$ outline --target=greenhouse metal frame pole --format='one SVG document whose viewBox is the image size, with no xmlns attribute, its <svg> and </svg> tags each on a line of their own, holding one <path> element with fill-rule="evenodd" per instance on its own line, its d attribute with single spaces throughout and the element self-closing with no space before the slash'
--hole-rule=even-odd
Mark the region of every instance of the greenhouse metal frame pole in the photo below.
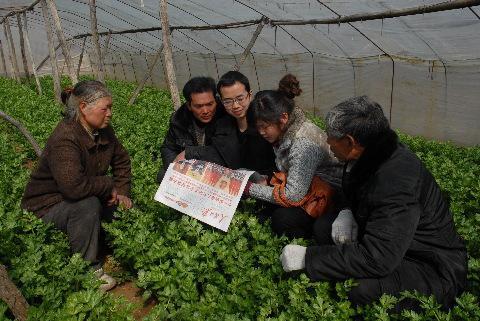
<svg viewBox="0 0 480 321">
<path fill-rule="evenodd" d="M 239 70 L 241 65 L 243 64 L 250 52 L 257 39 L 263 28 L 266 23 L 267 20 L 264 16 L 261 21 L 258 25 L 250 41 L 241 56 L 239 60 L 234 67 L 234 70 L 237 71 Z"/>
<path fill-rule="evenodd" d="M 0 117 L 17 128 L 28 141 L 32 146 L 37 156 L 40 157 L 42 153 L 42 150 L 37 142 L 29 131 L 18 121 L 12 117 L 1 110 L 0 111 Z"/>
<path fill-rule="evenodd" d="M 55 99 L 59 102 L 61 102 L 61 90 L 60 78 L 56 59 L 56 55 L 54 45 L 53 33 L 51 24 L 50 20 L 48 16 L 48 11 L 47 7 L 46 0 L 41 0 L 41 4 L 42 12 L 44 19 L 47 36 L 48 45 L 49 49 L 49 54 L 52 71 L 52 75 L 54 84 Z"/>
<path fill-rule="evenodd" d="M 50 54 L 46 54 L 48 55 L 41 61 L 37 67 L 37 70 L 38 72 L 49 59 L 50 58 Z M 55 54 L 56 52 L 60 47 L 60 44 L 58 44 L 54 49 Z"/>
<path fill-rule="evenodd" d="M 92 43 L 95 51 L 97 55 L 97 63 L 95 67 L 95 70 L 97 74 L 97 78 L 100 82 L 104 82 L 104 74 L 101 51 L 99 43 L 99 37 L 97 25 L 96 10 L 96 0 L 89 0 L 90 14 L 90 20 L 92 32 Z"/>
<path fill-rule="evenodd" d="M 107 36 L 107 40 L 106 38 L 103 50 L 102 57 L 106 57 L 105 56 L 107 53 L 109 46 L 111 38 L 111 32 L 109 32 Z"/>
<path fill-rule="evenodd" d="M 3 47 L 1 39 L 0 40 L 0 54 L 3 70 L 4 68 L 5 77 L 8 77 L 8 73 L 6 64 L 5 57 L 3 49 Z"/>
<path fill-rule="evenodd" d="M 82 65 L 83 58 L 85 47 L 87 37 L 86 39 L 86 36 L 83 40 L 82 49 L 80 55 L 78 64 L 76 72 L 77 76 L 77 78 L 79 77 L 81 65 Z"/>
<path fill-rule="evenodd" d="M 42 95 L 42 89 L 38 76 L 36 69 L 34 58 L 31 48 L 29 38 L 28 31 L 28 27 L 26 13 L 24 10 L 23 14 L 25 43 L 27 53 L 31 62 L 32 72 L 34 76 L 38 92 L 38 94 Z"/>
<path fill-rule="evenodd" d="M 163 49 L 163 43 L 162 45 L 154 57 L 154 58 L 153 62 L 148 71 L 142 80 L 134 91 L 130 99 L 129 100 L 128 105 L 130 105 L 134 104 L 137 97 L 145 85 L 148 80 L 152 75 L 154 68 L 158 61 L 162 53 Z"/>
<path fill-rule="evenodd" d="M 19 32 L 20 48 L 22 59 L 24 71 L 25 75 L 28 81 L 30 79 L 30 75 L 28 65 L 25 49 L 25 45 L 24 34 L 21 19 L 20 13 L 17 13 L 16 15 L 18 30 Z"/>
<path fill-rule="evenodd" d="M 169 87 L 175 111 L 181 106 L 181 104 L 179 93 L 177 85 L 172 51 L 170 43 L 170 30 L 167 11 L 167 0 L 160 0 L 160 14 L 162 30 L 164 61 L 165 59 L 165 67 L 167 76 L 167 80 Z"/>
<path fill-rule="evenodd" d="M 16 57 L 16 53 L 12 35 L 9 20 L 7 16 L 4 21 L 4 32 L 7 43 L 7 45 L 9 49 L 9 57 L 10 63 L 12 66 L 13 71 L 15 80 L 20 81 L 19 71 L 17 62 Z"/>
<path fill-rule="evenodd" d="M 68 71 L 70 77 L 73 84 L 77 84 L 78 80 L 74 71 L 73 65 L 70 54 L 70 50 L 67 42 L 64 35 L 61 24 L 57 9 L 54 0 L 45 0 L 49 8 L 51 16 L 53 19 L 57 37 L 59 41 Z"/>
</svg>

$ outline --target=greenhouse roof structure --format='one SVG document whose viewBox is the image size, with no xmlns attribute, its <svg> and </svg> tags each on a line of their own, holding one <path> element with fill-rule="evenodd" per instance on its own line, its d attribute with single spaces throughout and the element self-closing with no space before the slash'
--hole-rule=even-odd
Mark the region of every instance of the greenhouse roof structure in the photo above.
<svg viewBox="0 0 480 321">
<path fill-rule="evenodd" d="M 480 144 L 480 107 L 480 1 L 398 0 L 353 0 L 337 1 L 287 0 L 265 1 L 233 0 L 218 1 L 206 0 L 169 0 L 168 7 L 171 45 L 179 89 L 191 76 L 208 75 L 218 79 L 222 74 L 238 65 L 244 52 L 246 60 L 238 69 L 249 77 L 254 91 L 276 88 L 279 79 L 288 72 L 298 76 L 304 91 L 297 103 L 306 110 L 320 116 L 324 115 L 332 106 L 351 96 L 368 95 L 381 104 L 393 127 L 409 133 L 469 145 Z M 159 0 L 96 0 L 96 14 L 103 59 L 98 59 L 92 43 L 89 0 L 56 0 L 56 5 L 64 34 L 70 46 L 72 55 L 77 65 L 84 51 L 81 73 L 93 73 L 91 67 L 103 61 L 107 77 L 123 79 L 140 82 L 148 70 L 154 70 L 148 83 L 166 88 L 164 61 L 154 64 L 155 56 L 162 45 L 162 36 Z M 35 60 L 40 73 L 51 73 L 48 60 L 48 44 L 40 1 L 26 0 L 0 0 L 0 18 L 4 25 L 7 16 L 15 44 L 20 47 L 17 19 L 12 12 L 25 10 L 30 41 Z M 62 50 L 57 50 L 57 61 L 63 61 Z M 7 43 L 4 32 L 1 39 L 5 52 Z M 18 63 L 22 59 L 17 48 Z M 11 66 L 7 66 L 7 73 L 11 73 Z"/>
</svg>

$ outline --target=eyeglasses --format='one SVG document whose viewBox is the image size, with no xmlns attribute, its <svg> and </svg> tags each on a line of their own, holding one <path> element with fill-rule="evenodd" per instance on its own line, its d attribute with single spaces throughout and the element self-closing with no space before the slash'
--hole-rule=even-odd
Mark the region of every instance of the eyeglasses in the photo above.
<svg viewBox="0 0 480 321">
<path fill-rule="evenodd" d="M 244 103 L 250 94 L 251 93 L 245 93 L 247 94 L 240 95 L 234 98 L 229 98 L 222 100 L 223 105 L 227 108 L 229 108 L 233 106 L 235 102 L 241 105 Z"/>
</svg>

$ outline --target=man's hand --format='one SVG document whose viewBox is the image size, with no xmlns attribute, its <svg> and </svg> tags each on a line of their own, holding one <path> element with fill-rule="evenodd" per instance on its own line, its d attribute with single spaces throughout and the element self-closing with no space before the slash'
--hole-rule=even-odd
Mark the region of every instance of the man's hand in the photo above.
<svg viewBox="0 0 480 321">
<path fill-rule="evenodd" d="M 107 201 L 107 206 L 110 207 L 118 204 L 118 197 L 117 199 L 118 194 L 115 188 L 113 188 L 110 196 L 108 200 Z"/>
<path fill-rule="evenodd" d="M 339 245 L 340 244 L 344 244 L 354 242 L 357 240 L 358 230 L 358 226 L 354 218 L 352 211 L 349 209 L 344 209 L 339 212 L 338 216 L 335 220 L 332 225 L 332 230 L 331 235 L 333 240 L 335 244 Z"/>
<path fill-rule="evenodd" d="M 180 160 L 185 160 L 185 151 L 183 151 L 177 155 L 173 162 L 182 161 Z"/>
<path fill-rule="evenodd" d="M 123 208 L 128 210 L 128 209 L 132 208 L 133 204 L 131 199 L 128 197 L 124 195 L 117 195 L 117 199 L 119 207 Z"/>
<path fill-rule="evenodd" d="M 290 272 L 292 271 L 304 269 L 305 265 L 306 247 L 297 245 L 289 244 L 284 247 L 281 254 L 280 259 L 283 268 L 285 272 Z"/>
</svg>

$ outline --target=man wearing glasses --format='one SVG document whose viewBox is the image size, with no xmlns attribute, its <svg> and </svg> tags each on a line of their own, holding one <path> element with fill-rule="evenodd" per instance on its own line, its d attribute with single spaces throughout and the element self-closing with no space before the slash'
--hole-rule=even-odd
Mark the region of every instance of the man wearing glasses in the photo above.
<svg viewBox="0 0 480 321">
<path fill-rule="evenodd" d="M 194 77 L 185 84 L 183 91 L 186 102 L 172 115 L 167 133 L 161 148 L 161 155 L 163 164 L 166 168 L 170 163 L 186 159 L 194 159 L 203 160 L 234 169 L 240 168 L 240 151 L 237 147 L 236 125 L 231 122 L 230 116 L 226 115 L 221 102 L 217 100 L 215 81 L 209 77 Z M 157 175 L 157 182 L 160 183 L 166 171 L 162 168 Z"/>
<path fill-rule="evenodd" d="M 221 77 L 217 85 L 217 89 L 226 111 L 231 117 L 232 122 L 237 129 L 237 134 L 241 158 L 241 163 L 240 167 L 253 170 L 263 175 L 270 176 L 275 168 L 273 148 L 268 142 L 259 135 L 253 123 L 249 118 L 248 108 L 252 98 L 252 93 L 248 79 L 245 75 L 237 71 L 229 71 Z"/>
</svg>

